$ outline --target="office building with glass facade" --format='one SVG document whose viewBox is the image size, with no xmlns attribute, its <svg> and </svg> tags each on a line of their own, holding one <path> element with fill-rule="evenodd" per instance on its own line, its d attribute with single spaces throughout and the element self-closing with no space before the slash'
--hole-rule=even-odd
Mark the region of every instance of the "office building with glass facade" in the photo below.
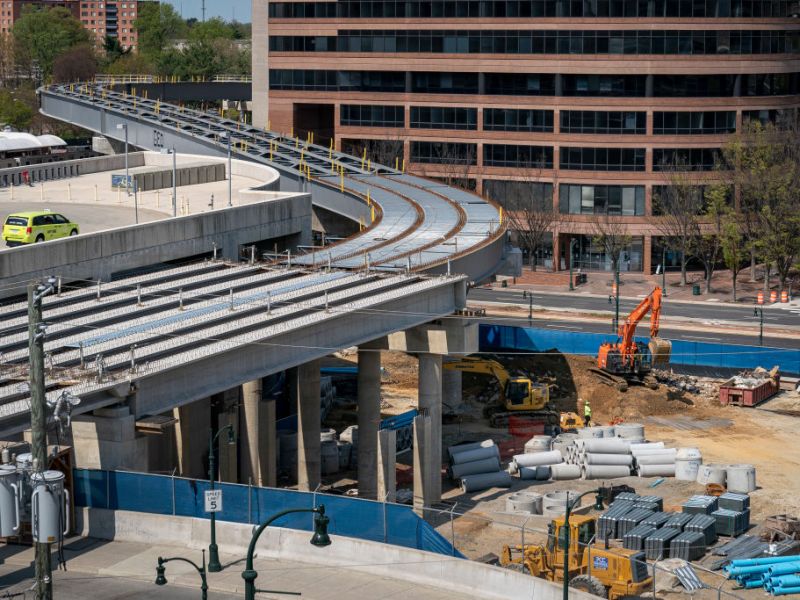
<svg viewBox="0 0 800 600">
<path fill-rule="evenodd" d="M 782 109 L 800 107 L 800 1 L 751 0 L 396 0 L 254 1 L 254 115 L 256 124 L 302 136 L 313 130 L 317 144 L 333 137 L 337 148 L 359 154 L 366 148 L 372 159 L 394 166 L 395 161 L 416 173 L 461 184 L 503 204 L 512 194 L 547 203 L 570 218 L 559 225 L 539 262 L 556 270 L 568 268 L 570 242 L 577 239 L 575 265 L 596 269 L 609 269 L 609 261 L 591 240 L 598 214 L 623 222 L 632 239 L 621 269 L 650 272 L 661 259 L 657 231 L 652 224 L 654 190 L 665 184 L 664 165 L 677 162 L 698 172 L 713 170 L 717 151 L 747 118 L 771 119 Z"/>
</svg>

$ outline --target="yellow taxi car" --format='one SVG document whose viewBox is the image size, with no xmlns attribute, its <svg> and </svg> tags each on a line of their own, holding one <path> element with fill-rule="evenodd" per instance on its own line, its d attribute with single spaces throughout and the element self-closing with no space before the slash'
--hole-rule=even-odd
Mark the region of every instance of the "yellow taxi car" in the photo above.
<svg viewBox="0 0 800 600">
<path fill-rule="evenodd" d="M 6 219 L 3 226 L 2 237 L 8 246 L 15 246 L 26 244 L 42 242 L 65 237 L 78 235 L 80 226 L 60 214 L 49 211 L 32 211 L 11 214 Z"/>
</svg>

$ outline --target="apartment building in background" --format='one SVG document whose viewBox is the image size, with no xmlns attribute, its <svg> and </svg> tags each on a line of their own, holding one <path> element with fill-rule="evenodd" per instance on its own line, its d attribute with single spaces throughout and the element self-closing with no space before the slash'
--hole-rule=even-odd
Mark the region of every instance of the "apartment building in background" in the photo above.
<svg viewBox="0 0 800 600">
<path fill-rule="evenodd" d="M 123 48 L 136 48 L 138 37 L 134 24 L 138 14 L 140 0 L 111 0 L 107 1 L 67 0 L 0 0 L 0 34 L 10 31 L 17 19 L 21 17 L 25 7 L 29 6 L 44 9 L 59 7 L 66 8 L 76 19 L 80 20 L 85 29 L 94 35 L 98 44 L 102 44 L 107 36 L 118 39 Z"/>
<path fill-rule="evenodd" d="M 662 260 L 660 235 L 652 223 L 655 196 L 666 181 L 665 165 L 679 163 L 702 174 L 713 169 L 716 152 L 747 118 L 774 119 L 779 110 L 800 106 L 800 3 L 794 0 L 406 0 L 253 1 L 253 76 L 254 122 L 284 132 L 314 131 L 317 143 L 332 136 L 337 148 L 361 154 L 364 148 L 385 162 L 403 161 L 410 172 L 460 183 L 502 204 L 512 197 L 547 203 L 570 218 L 558 225 L 538 262 L 554 270 L 568 269 L 572 248 L 576 267 L 610 270 L 610 262 L 593 233 L 600 215 L 622 225 L 633 241 L 623 255 L 622 270 L 651 272 Z"/>
</svg>

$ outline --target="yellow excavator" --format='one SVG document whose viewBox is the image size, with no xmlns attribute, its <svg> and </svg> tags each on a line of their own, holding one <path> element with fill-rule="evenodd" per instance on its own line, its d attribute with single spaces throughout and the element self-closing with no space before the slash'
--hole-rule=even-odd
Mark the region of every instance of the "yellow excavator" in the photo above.
<svg viewBox="0 0 800 600">
<path fill-rule="evenodd" d="M 597 522 L 595 516 L 571 515 L 569 526 L 569 547 L 567 575 L 570 587 L 610 600 L 636 596 L 652 589 L 652 579 L 648 574 L 645 552 L 620 548 L 609 549 L 603 544 L 594 542 Z M 528 544 L 524 546 L 504 546 L 500 560 L 502 566 L 555 582 L 564 580 L 564 560 L 565 520 L 563 516 L 553 520 L 549 525 L 546 545 Z"/>
<path fill-rule="evenodd" d="M 532 382 L 529 378 L 511 376 L 504 366 L 495 360 L 476 357 L 463 357 L 457 360 L 443 363 L 443 368 L 470 373 L 486 375 L 495 377 L 500 385 L 499 400 L 497 404 L 487 407 L 488 417 L 492 427 L 502 427 L 507 425 L 510 416 L 528 416 L 543 417 L 552 425 L 559 425 L 560 414 L 550 408 L 549 385 Z"/>
</svg>

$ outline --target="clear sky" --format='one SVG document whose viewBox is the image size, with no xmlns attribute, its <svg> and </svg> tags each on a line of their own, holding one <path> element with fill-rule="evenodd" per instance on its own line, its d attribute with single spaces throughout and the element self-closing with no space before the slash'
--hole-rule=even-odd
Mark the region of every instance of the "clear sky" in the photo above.
<svg viewBox="0 0 800 600">
<path fill-rule="evenodd" d="M 216 17 L 220 17 L 227 21 L 231 21 L 234 17 L 237 21 L 246 23 L 251 21 L 251 0 L 205 0 L 207 18 Z M 177 12 L 181 13 L 184 18 L 201 18 L 201 10 L 202 0 L 165 0 L 174 6 Z"/>
</svg>

